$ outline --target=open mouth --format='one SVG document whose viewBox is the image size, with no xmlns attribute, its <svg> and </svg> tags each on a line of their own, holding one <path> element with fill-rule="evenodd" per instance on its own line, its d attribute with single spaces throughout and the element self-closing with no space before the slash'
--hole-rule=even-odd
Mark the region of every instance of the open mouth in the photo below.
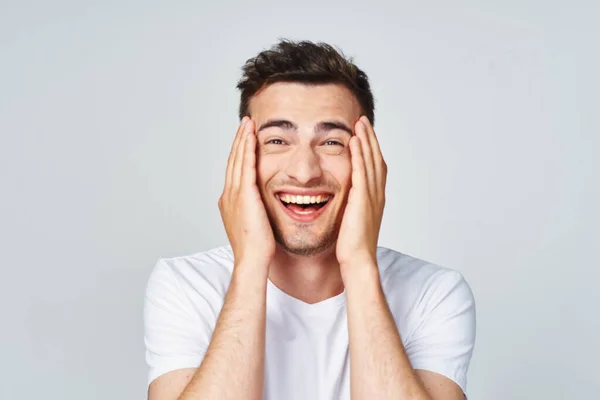
<svg viewBox="0 0 600 400">
<path fill-rule="evenodd" d="M 277 196 L 284 207 L 294 214 L 301 215 L 308 215 L 317 213 L 330 202 L 333 196 L 328 194 L 325 194 L 314 196 L 290 195 L 286 194 L 278 194 Z"/>
</svg>

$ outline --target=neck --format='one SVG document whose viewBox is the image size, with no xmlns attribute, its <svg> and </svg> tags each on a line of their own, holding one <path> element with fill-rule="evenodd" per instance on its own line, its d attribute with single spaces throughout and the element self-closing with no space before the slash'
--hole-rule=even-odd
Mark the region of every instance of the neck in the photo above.
<svg viewBox="0 0 600 400">
<path fill-rule="evenodd" d="M 269 278 L 274 285 L 287 294 L 307 303 L 312 304 L 322 301 L 340 294 L 344 289 L 339 266 L 335 254 L 335 243 L 331 247 L 316 255 L 310 256 L 301 256 L 287 252 L 278 245 L 269 273 Z"/>
</svg>

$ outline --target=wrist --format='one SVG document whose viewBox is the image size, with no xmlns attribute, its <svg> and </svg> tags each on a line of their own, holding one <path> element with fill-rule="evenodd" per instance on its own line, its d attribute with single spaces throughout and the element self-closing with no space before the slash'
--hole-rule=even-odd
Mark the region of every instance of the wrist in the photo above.
<svg viewBox="0 0 600 400">
<path fill-rule="evenodd" d="M 353 271 L 358 269 L 373 268 L 377 268 L 377 257 L 376 252 L 369 252 L 366 251 L 362 252 L 356 252 L 352 254 L 352 256 L 340 262 L 340 269 L 348 271 Z"/>
<path fill-rule="evenodd" d="M 348 305 L 350 308 L 353 305 L 361 304 L 368 308 L 367 304 L 378 303 L 384 296 L 379 271 L 371 266 L 368 268 L 363 268 L 355 270 L 343 277 L 344 287 L 345 285 Z"/>
<path fill-rule="evenodd" d="M 242 273 L 234 270 L 227 292 L 227 297 L 232 301 L 239 305 L 243 305 L 245 307 L 252 307 L 252 305 L 261 305 L 266 301 L 267 281 L 266 276 L 264 279 L 260 276 Z"/>
<path fill-rule="evenodd" d="M 232 274 L 232 283 L 235 282 L 239 284 L 249 284 L 254 286 L 258 284 L 266 284 L 269 271 L 269 264 L 265 260 L 255 259 L 250 259 L 246 258 L 246 259 L 235 261 Z"/>
<path fill-rule="evenodd" d="M 375 257 L 355 257 L 352 261 L 340 264 L 340 270 L 345 286 L 351 285 L 355 282 L 357 282 L 359 286 L 361 283 L 372 282 L 374 281 L 379 282 L 380 279 L 377 261 Z"/>
</svg>

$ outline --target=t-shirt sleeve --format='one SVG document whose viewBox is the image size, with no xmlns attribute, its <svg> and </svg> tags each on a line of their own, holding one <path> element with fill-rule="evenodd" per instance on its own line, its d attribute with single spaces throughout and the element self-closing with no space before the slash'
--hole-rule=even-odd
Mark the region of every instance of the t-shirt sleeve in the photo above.
<svg viewBox="0 0 600 400">
<path fill-rule="evenodd" d="M 156 378 L 167 372 L 183 368 L 198 368 L 209 345 L 212 332 L 211 325 L 195 312 L 189 300 L 182 291 L 172 267 L 163 260 L 159 260 L 148 281 L 144 302 L 144 327 L 145 357 L 149 368 L 148 375 L 148 386 Z"/>
<path fill-rule="evenodd" d="M 476 318 L 475 303 L 472 291 L 462 275 L 455 271 L 443 271 L 433 282 L 422 298 L 418 307 L 421 311 L 418 316 L 420 323 L 405 345 L 406 351 L 413 368 L 431 371 L 445 376 L 457 383 L 466 395 L 467 391 L 467 373 L 474 346 L 476 330 Z"/>
</svg>

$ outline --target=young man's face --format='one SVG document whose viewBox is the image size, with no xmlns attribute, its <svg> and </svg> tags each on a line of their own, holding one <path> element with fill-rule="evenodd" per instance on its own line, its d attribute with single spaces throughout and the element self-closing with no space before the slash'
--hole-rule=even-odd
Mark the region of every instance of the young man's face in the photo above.
<svg viewBox="0 0 600 400">
<path fill-rule="evenodd" d="M 250 115 L 256 125 L 257 137 L 257 183 L 277 242 L 286 250 L 294 254 L 313 255 L 322 252 L 335 244 L 351 184 L 351 161 L 348 143 L 354 129 L 354 125 L 361 115 L 361 109 L 354 95 L 344 86 L 335 84 L 309 85 L 294 83 L 276 83 L 267 87 L 253 97 L 250 103 Z"/>
</svg>

